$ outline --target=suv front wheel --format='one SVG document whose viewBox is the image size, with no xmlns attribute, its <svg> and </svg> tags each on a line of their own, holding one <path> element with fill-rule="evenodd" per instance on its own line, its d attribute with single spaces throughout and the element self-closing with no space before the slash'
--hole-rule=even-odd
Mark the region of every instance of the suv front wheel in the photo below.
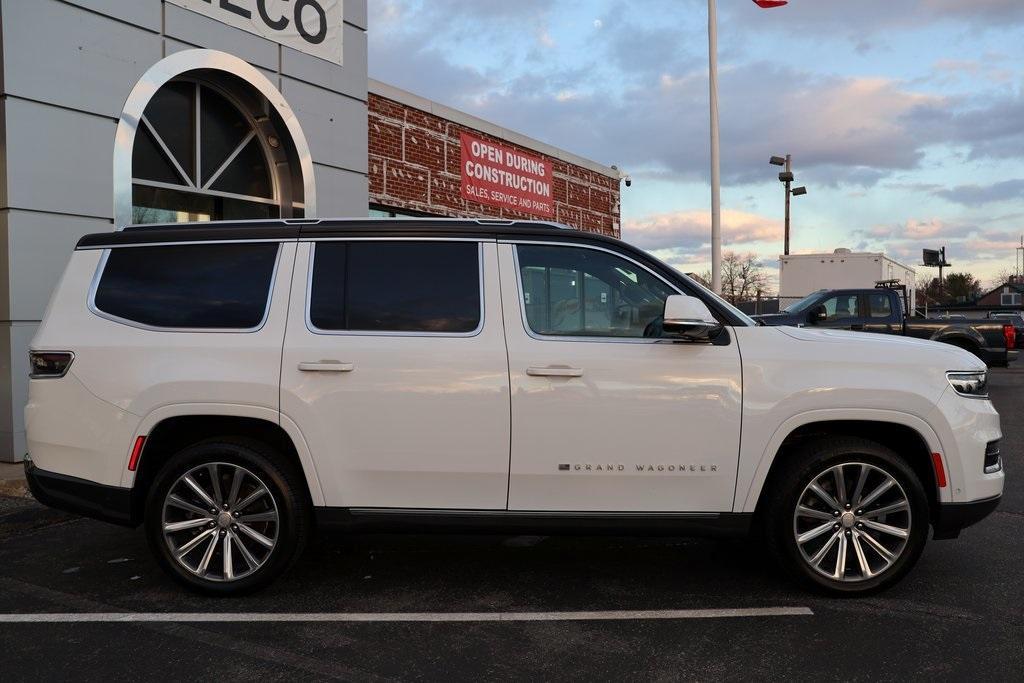
<svg viewBox="0 0 1024 683">
<path fill-rule="evenodd" d="M 864 594 L 881 590 L 899 581 L 917 561 L 926 542 L 929 524 L 929 504 L 920 480 L 899 455 L 882 445 L 861 438 L 841 437 L 816 439 L 804 444 L 774 480 L 773 494 L 765 510 L 765 530 L 769 545 L 783 566 L 806 582 L 833 594 Z"/>
<path fill-rule="evenodd" d="M 190 446 L 172 456 L 160 472 L 149 492 L 145 520 L 148 541 L 163 569 L 189 588 L 213 594 L 240 594 L 264 587 L 289 568 L 301 552 L 309 532 L 309 510 L 298 476 L 278 454 L 261 443 L 238 439 L 213 439 Z"/>
</svg>

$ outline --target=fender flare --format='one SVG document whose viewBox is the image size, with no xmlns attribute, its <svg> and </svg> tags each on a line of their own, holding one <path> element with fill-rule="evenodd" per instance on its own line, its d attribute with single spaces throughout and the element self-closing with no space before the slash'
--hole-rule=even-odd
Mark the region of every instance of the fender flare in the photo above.
<svg viewBox="0 0 1024 683">
<path fill-rule="evenodd" d="M 945 450 L 935 430 L 923 419 L 913 414 L 896 411 L 877 409 L 854 409 L 825 409 L 808 411 L 792 416 L 779 425 L 762 452 L 757 466 L 745 492 L 738 491 L 737 501 L 742 500 L 742 506 L 737 512 L 754 512 L 761 495 L 767 477 L 783 443 L 798 428 L 814 423 L 836 421 L 856 421 L 883 422 L 901 425 L 914 430 L 923 438 L 931 452 L 940 454 L 948 476 L 953 477 Z M 952 485 L 938 490 L 939 501 L 943 503 L 951 502 Z"/>
<path fill-rule="evenodd" d="M 278 411 L 270 408 L 250 405 L 222 403 L 180 403 L 161 406 L 154 409 L 144 416 L 135 431 L 130 442 L 129 449 L 124 455 L 121 486 L 125 488 L 133 488 L 135 473 L 128 470 L 128 463 L 131 447 L 139 436 L 148 435 L 160 423 L 169 418 L 187 416 L 214 416 L 251 418 L 271 423 L 280 427 L 291 440 L 298 456 L 314 508 L 325 506 L 325 500 L 316 467 L 307 443 L 296 423 Z"/>
<path fill-rule="evenodd" d="M 967 333 L 960 329 L 951 329 L 945 328 L 938 331 L 930 340 L 953 345 L 959 345 L 955 342 L 964 342 L 974 347 L 980 349 L 985 347 L 985 338 L 979 333 L 975 336 Z"/>
</svg>

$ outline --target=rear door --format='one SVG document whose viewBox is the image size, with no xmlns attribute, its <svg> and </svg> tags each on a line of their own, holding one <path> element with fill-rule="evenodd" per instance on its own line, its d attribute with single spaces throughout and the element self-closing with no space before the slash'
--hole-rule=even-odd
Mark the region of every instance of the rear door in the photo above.
<svg viewBox="0 0 1024 683">
<path fill-rule="evenodd" d="M 328 506 L 337 507 L 449 509 L 504 509 L 506 505 L 510 428 L 509 386 L 494 241 L 462 240 L 351 239 L 300 244 L 282 367 L 281 413 L 298 423 L 311 451 Z"/>
<path fill-rule="evenodd" d="M 897 321 L 902 324 L 902 312 L 893 309 L 894 298 L 888 291 L 878 291 L 862 294 L 865 315 L 864 326 L 864 331 L 889 334 L 901 333 L 901 329 L 897 329 Z"/>
</svg>

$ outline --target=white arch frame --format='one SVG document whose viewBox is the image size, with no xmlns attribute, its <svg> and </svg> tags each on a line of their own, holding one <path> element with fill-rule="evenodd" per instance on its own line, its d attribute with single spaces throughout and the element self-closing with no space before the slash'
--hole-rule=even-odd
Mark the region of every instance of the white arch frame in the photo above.
<svg viewBox="0 0 1024 683">
<path fill-rule="evenodd" d="M 221 71 L 242 79 L 264 96 L 280 116 L 295 148 L 303 178 L 304 194 L 304 217 L 315 218 L 317 214 L 315 177 L 311 152 L 300 124 L 280 91 L 258 70 L 242 59 L 221 51 L 204 49 L 190 49 L 170 55 L 151 67 L 136 84 L 126 101 L 116 130 L 113 160 L 114 216 L 115 226 L 119 229 L 132 223 L 132 161 L 135 138 L 145 109 L 156 92 L 169 81 L 188 72 L 199 70 Z"/>
</svg>

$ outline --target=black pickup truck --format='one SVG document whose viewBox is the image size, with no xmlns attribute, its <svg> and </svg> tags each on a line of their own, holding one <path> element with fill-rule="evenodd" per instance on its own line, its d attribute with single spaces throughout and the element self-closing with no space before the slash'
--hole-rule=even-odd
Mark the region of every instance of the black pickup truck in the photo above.
<svg viewBox="0 0 1024 683">
<path fill-rule="evenodd" d="M 1016 331 L 1009 321 L 990 320 L 962 321 L 908 317 L 905 313 L 903 295 L 898 290 L 889 288 L 864 289 L 821 290 L 789 306 L 777 314 L 754 316 L 755 320 L 770 326 L 802 326 L 852 330 L 899 335 L 948 343 L 972 352 L 990 366 L 1005 366 L 1017 357 Z"/>
</svg>

